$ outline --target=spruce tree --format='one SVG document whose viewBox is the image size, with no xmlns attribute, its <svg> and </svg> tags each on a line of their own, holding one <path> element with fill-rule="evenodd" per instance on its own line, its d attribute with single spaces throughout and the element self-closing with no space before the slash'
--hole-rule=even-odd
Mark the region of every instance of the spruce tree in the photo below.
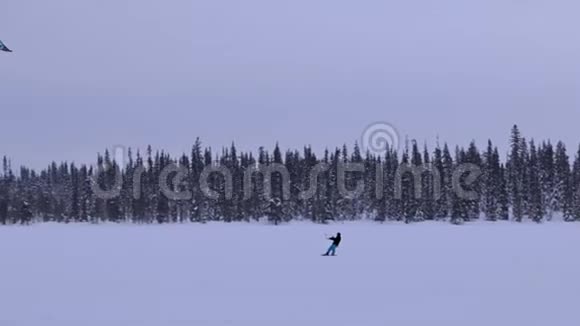
<svg viewBox="0 0 580 326">
<path fill-rule="evenodd" d="M 479 219 L 480 215 L 480 210 L 481 198 L 483 198 L 482 184 L 484 184 L 485 178 L 479 178 L 473 183 L 469 185 L 470 190 L 475 193 L 477 198 L 473 199 L 467 199 L 465 203 L 467 207 L 467 220 L 474 220 Z M 478 149 L 474 141 L 472 141 L 466 154 L 464 162 L 473 166 L 483 169 L 483 161 L 480 154 Z"/>
<path fill-rule="evenodd" d="M 443 151 L 442 166 L 441 175 L 443 180 L 442 187 L 442 194 L 440 204 L 441 202 L 439 217 L 441 219 L 448 217 L 452 217 L 452 211 L 456 200 L 455 196 L 455 192 L 453 188 L 453 179 L 454 163 L 449 148 L 445 143 Z"/>
<path fill-rule="evenodd" d="M 435 219 L 436 214 L 435 209 L 435 190 L 436 192 L 435 185 L 436 185 L 435 178 L 439 177 L 439 170 L 436 171 L 433 163 L 432 163 L 430 155 L 428 151 L 427 145 L 425 143 L 423 154 L 423 164 L 427 172 L 423 175 L 422 182 L 422 198 L 421 209 L 423 216 L 425 220 L 431 220 Z"/>
<path fill-rule="evenodd" d="M 558 142 L 556 147 L 554 169 L 554 179 L 555 181 L 554 198 L 552 209 L 556 212 L 563 214 L 566 219 L 570 219 L 571 215 L 571 202 L 569 185 L 570 175 L 570 166 L 569 157 L 567 153 L 566 147 L 563 142 Z"/>
<path fill-rule="evenodd" d="M 550 142 L 546 143 L 543 143 L 539 153 L 540 185 L 541 183 L 542 196 L 543 210 L 545 213 L 548 220 L 552 219 L 554 210 L 555 182 L 554 152 L 554 149 Z"/>
<path fill-rule="evenodd" d="M 527 179 L 528 191 L 528 207 L 529 217 L 536 222 L 541 222 L 545 213 L 543 209 L 542 196 L 542 190 L 540 182 L 540 164 L 535 144 L 532 139 L 530 146 L 530 156 L 527 169 L 528 171 Z"/>
<path fill-rule="evenodd" d="M 489 140 L 487 150 L 484 157 L 485 162 L 484 175 L 484 187 L 483 185 L 484 193 L 484 212 L 488 221 L 495 221 L 498 219 L 499 209 L 499 197 L 501 189 L 501 184 L 500 165 L 499 156 L 497 148 L 494 148 L 491 140 Z"/>
<path fill-rule="evenodd" d="M 572 216 L 570 216 L 569 220 L 575 220 L 580 221 L 580 146 L 579 146 L 573 165 L 572 175 L 570 180 L 571 202 L 572 212 Z"/>
<path fill-rule="evenodd" d="M 498 212 L 497 214 L 499 219 L 505 221 L 509 220 L 510 216 L 509 190 L 509 181 L 507 169 L 503 164 L 500 167 L 500 175 L 498 195 Z"/>
<path fill-rule="evenodd" d="M 512 209 L 513 217 L 516 221 L 521 222 L 524 216 L 523 181 L 524 176 L 523 174 L 524 166 L 523 168 L 522 145 L 522 139 L 521 134 L 517 126 L 514 126 L 512 130 L 511 143 L 511 152 L 508 161 L 508 173 L 510 193 L 510 201 L 512 205 Z"/>
</svg>

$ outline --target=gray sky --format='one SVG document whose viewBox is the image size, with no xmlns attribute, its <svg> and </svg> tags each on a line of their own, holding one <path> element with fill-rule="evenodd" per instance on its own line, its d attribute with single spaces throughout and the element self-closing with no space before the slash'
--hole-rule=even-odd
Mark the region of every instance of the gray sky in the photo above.
<svg viewBox="0 0 580 326">
<path fill-rule="evenodd" d="M 489 136 L 505 151 L 510 127 L 517 122 L 527 137 L 563 139 L 573 153 L 580 140 L 580 39 L 579 2 L 556 0 L 322 1 L 312 0 L 276 1 L 95 0 L 1 0 L 0 37 L 15 53 L 0 53 L 0 154 L 7 154 L 17 162 L 40 168 L 52 160 L 94 161 L 95 153 L 117 144 L 142 148 L 149 143 L 177 154 L 188 150 L 197 135 L 214 148 L 235 142 L 244 150 L 273 146 L 276 141 L 286 148 L 310 144 L 318 150 L 359 140 L 366 126 L 376 121 L 389 122 L 405 135 L 433 144 L 436 139 L 462 145 L 474 138 L 482 148 Z"/>
</svg>

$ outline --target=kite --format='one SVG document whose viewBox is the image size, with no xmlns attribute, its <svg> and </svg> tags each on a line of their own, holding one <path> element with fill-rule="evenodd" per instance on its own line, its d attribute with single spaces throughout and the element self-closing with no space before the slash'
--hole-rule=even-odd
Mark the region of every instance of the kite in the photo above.
<svg viewBox="0 0 580 326">
<path fill-rule="evenodd" d="M 12 52 L 12 50 L 10 50 L 0 39 L 0 51 L 8 52 Z"/>
</svg>

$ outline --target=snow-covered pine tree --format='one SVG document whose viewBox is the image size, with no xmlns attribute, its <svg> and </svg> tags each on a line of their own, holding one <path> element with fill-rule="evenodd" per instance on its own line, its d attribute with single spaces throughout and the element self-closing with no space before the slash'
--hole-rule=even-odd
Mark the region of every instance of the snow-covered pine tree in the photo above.
<svg viewBox="0 0 580 326">
<path fill-rule="evenodd" d="M 579 147 L 573 164 L 572 175 L 570 181 L 571 201 L 572 211 L 572 215 L 570 218 L 571 221 L 573 219 L 580 222 L 580 145 Z"/>
<path fill-rule="evenodd" d="M 433 179 L 434 182 L 439 182 L 440 188 L 438 193 L 433 192 L 434 198 L 433 204 L 434 218 L 436 220 L 438 220 L 447 216 L 447 215 L 442 213 L 443 207 L 443 203 L 446 199 L 443 198 L 443 178 L 442 171 L 443 173 L 442 151 L 438 142 L 437 145 L 433 153 L 432 166 L 438 173 L 434 178 L 436 177 L 440 178 L 437 180 Z M 437 197 L 434 196 L 437 195 Z"/>
<path fill-rule="evenodd" d="M 80 216 L 80 190 L 81 184 L 80 180 L 79 171 L 73 162 L 70 169 L 71 176 L 70 180 L 71 184 L 71 195 L 70 199 L 71 203 L 71 210 L 70 219 L 73 221 L 78 220 Z"/>
<path fill-rule="evenodd" d="M 525 137 L 522 137 L 521 144 L 521 164 L 522 168 L 521 172 L 522 176 L 522 186 L 521 191 L 523 216 L 531 218 L 530 209 L 530 183 L 529 185 L 530 177 L 530 152 L 529 148 L 528 143 Z"/>
<path fill-rule="evenodd" d="M 434 220 L 436 215 L 435 210 L 435 191 L 439 189 L 435 189 L 435 178 L 439 178 L 439 170 L 435 170 L 435 168 L 432 161 L 426 144 L 425 143 L 423 154 L 423 164 L 426 169 L 426 171 L 422 179 L 422 195 L 421 210 L 423 214 L 425 220 Z"/>
<path fill-rule="evenodd" d="M 453 177 L 454 163 L 448 145 L 444 143 L 444 148 L 442 154 L 442 161 L 441 176 L 443 180 L 441 190 L 442 194 L 440 202 L 440 209 L 438 215 L 438 219 L 442 219 L 453 216 L 452 211 L 455 204 L 456 198 L 454 197 L 455 193 L 453 187 Z"/>
<path fill-rule="evenodd" d="M 363 165 L 363 171 L 349 172 L 350 176 L 350 182 L 347 190 L 355 190 L 360 181 L 364 186 L 363 193 L 356 198 L 351 198 L 351 203 L 353 206 L 353 213 L 350 219 L 355 220 L 362 216 L 369 205 L 370 196 L 367 190 L 374 192 L 374 187 L 369 189 L 369 186 L 372 186 L 366 178 L 370 168 L 370 162 L 365 161 L 362 155 L 358 142 L 355 142 L 352 156 L 350 162 L 359 165 Z"/>
<path fill-rule="evenodd" d="M 540 181 L 542 193 L 542 198 L 543 210 L 545 213 L 547 220 L 551 220 L 553 216 L 554 199 L 555 189 L 554 152 L 552 144 L 550 142 L 546 143 L 543 143 L 539 152 L 539 159 Z"/>
<path fill-rule="evenodd" d="M 405 173 L 409 181 L 405 185 L 409 187 L 409 202 L 408 211 L 410 222 L 419 222 L 425 220 L 425 213 L 423 210 L 423 203 L 424 199 L 423 194 L 423 181 L 425 174 L 417 174 Z M 412 140 L 411 167 L 414 168 L 423 168 L 423 161 L 421 153 L 418 148 L 417 140 Z M 418 185 L 419 189 L 416 189 Z"/>
<path fill-rule="evenodd" d="M 481 210 L 481 198 L 484 198 L 483 193 L 482 187 L 484 183 L 484 178 L 480 177 L 479 179 L 475 180 L 475 182 L 469 185 L 470 190 L 477 194 L 477 199 L 470 199 L 466 200 L 467 212 L 467 218 L 469 221 L 479 219 Z M 474 141 L 472 141 L 467 152 L 465 156 L 465 163 L 472 164 L 470 165 L 476 166 L 483 170 L 483 161 L 480 154 L 478 149 Z"/>
<path fill-rule="evenodd" d="M 500 166 L 500 175 L 498 195 L 498 212 L 497 214 L 499 219 L 507 221 L 510 217 L 509 189 L 509 185 L 507 168 L 502 164 Z"/>
<path fill-rule="evenodd" d="M 452 223 L 457 224 L 461 224 L 466 221 L 470 220 L 469 212 L 471 204 L 471 201 L 467 199 L 460 195 L 456 186 L 453 190 L 454 198 L 452 216 Z M 469 163 L 467 159 L 467 153 L 463 148 L 456 147 L 456 153 L 455 164 L 453 169 L 453 173 L 459 175 L 459 184 L 462 188 L 466 188 L 465 180 L 466 176 L 464 169 L 463 171 L 464 164 Z"/>
<path fill-rule="evenodd" d="M 511 140 L 511 151 L 507 163 L 509 183 L 510 197 L 510 201 L 512 205 L 512 213 L 515 221 L 521 222 L 524 216 L 523 182 L 524 161 L 522 155 L 522 136 L 516 124 L 512 129 Z"/>
<path fill-rule="evenodd" d="M 565 218 L 569 219 L 571 215 L 570 206 L 569 190 L 570 170 L 570 163 L 565 144 L 563 142 L 559 142 L 556 146 L 555 158 L 554 177 L 555 181 L 554 198 L 552 209 L 556 212 L 564 214 Z"/>
<path fill-rule="evenodd" d="M 268 203 L 267 217 L 270 222 L 276 225 L 282 222 L 283 216 L 283 178 L 278 172 L 274 172 L 271 177 L 269 186 L 271 187 L 271 198 L 269 198 Z M 273 159 L 272 163 L 277 164 L 282 164 L 282 153 L 277 142 L 273 154 Z M 267 186 L 267 183 L 264 185 Z"/>
<path fill-rule="evenodd" d="M 491 140 L 489 140 L 487 150 L 484 156 L 484 180 L 483 191 L 484 195 L 483 198 L 484 212 L 488 221 L 495 221 L 498 219 L 499 207 L 499 195 L 501 188 L 500 162 L 497 148 L 494 148 Z"/>
<path fill-rule="evenodd" d="M 527 176 L 528 196 L 527 197 L 529 217 L 535 222 L 540 223 L 543 218 L 545 213 L 543 209 L 542 196 L 542 190 L 540 182 L 540 164 L 535 144 L 533 140 L 530 143 L 530 150 L 529 148 L 530 155 L 527 168 L 528 173 Z"/>
<path fill-rule="evenodd" d="M 385 184 L 384 182 L 385 190 L 386 213 L 389 220 L 394 220 L 399 221 L 403 220 L 402 205 L 401 199 L 395 197 L 395 182 L 397 170 L 399 166 L 399 162 L 397 150 L 392 148 L 387 148 L 385 159 Z"/>
</svg>

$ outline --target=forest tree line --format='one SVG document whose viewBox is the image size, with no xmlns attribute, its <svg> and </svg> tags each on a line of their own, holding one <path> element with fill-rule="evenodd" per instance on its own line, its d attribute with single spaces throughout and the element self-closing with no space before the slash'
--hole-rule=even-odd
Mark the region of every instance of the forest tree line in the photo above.
<svg viewBox="0 0 580 326">
<path fill-rule="evenodd" d="M 481 219 L 492 221 L 509 220 L 520 222 L 528 219 L 539 223 L 562 215 L 566 221 L 580 221 L 580 147 L 571 159 L 564 143 L 536 142 L 523 137 L 515 125 L 511 131 L 510 149 L 506 159 L 502 161 L 498 150 L 490 139 L 485 149 L 479 149 L 473 141 L 467 148 L 457 147 L 451 150 L 447 144 L 439 145 L 432 151 L 414 141 L 408 142 L 403 150 L 388 149 L 380 155 L 362 151 L 357 143 L 352 150 L 345 145 L 317 156 L 310 147 L 282 152 L 278 145 L 270 152 L 261 147 L 257 153 L 239 152 L 234 145 L 215 153 L 209 148 L 204 148 L 200 140 L 196 140 L 191 152 L 175 158 L 162 151 L 154 152 L 150 146 L 144 154 L 129 151 L 127 161 L 122 166 L 107 152 L 98 156 L 95 166 L 54 162 L 40 172 L 22 166 L 15 174 L 8 158 L 4 157 L 0 180 L 0 224 L 27 224 L 35 222 L 91 222 L 175 223 L 218 221 L 233 222 L 265 219 L 274 224 L 300 219 L 317 222 L 369 219 L 380 221 L 402 221 L 406 223 L 437 220 L 459 223 Z M 463 185 L 478 196 L 467 198 L 458 194 L 453 185 L 453 176 L 457 169 L 467 164 L 479 167 L 481 172 L 474 182 Z M 247 196 L 246 172 L 255 166 L 285 165 L 291 185 L 288 196 L 284 196 L 284 176 L 275 172 L 268 181 L 259 173 L 251 174 L 252 196 Z M 171 184 L 171 176 L 162 182 L 175 190 L 188 191 L 192 195 L 183 199 L 170 198 L 163 193 L 159 180 L 169 165 L 177 165 L 186 172 L 178 184 Z M 344 197 L 337 166 L 353 162 L 365 167 L 360 171 L 347 172 L 343 181 L 347 189 L 354 189 L 361 181 L 365 188 L 357 198 Z M 231 184 L 219 172 L 207 176 L 208 186 L 220 196 L 207 196 L 199 185 L 207 166 L 226 168 L 231 174 Z M 420 174 L 418 183 L 413 174 L 405 173 L 397 180 L 400 166 L 426 166 L 438 172 Z M 115 190 L 118 195 L 105 198 L 95 193 L 95 188 Z M 312 180 L 313 170 L 322 163 L 330 167 Z M 316 192 L 306 199 L 300 195 L 312 186 L 316 182 Z M 225 188 L 231 186 L 231 194 L 227 197 Z M 435 195 L 435 185 L 441 186 Z M 135 180 L 136 171 L 140 172 Z"/>
</svg>

